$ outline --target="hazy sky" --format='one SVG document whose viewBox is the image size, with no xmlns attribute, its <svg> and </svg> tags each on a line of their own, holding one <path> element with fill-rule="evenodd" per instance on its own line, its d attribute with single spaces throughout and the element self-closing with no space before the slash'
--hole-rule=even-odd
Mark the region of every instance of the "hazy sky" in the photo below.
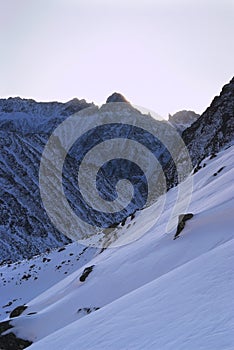
<svg viewBox="0 0 234 350">
<path fill-rule="evenodd" d="M 164 116 L 182 109 L 191 109 L 200 113 L 209 105 L 213 97 L 220 92 L 222 86 L 230 80 L 233 74 L 234 60 L 234 0 L 228 0 L 69 0 L 0 0 L 0 98 L 12 96 L 30 97 L 39 100 L 58 100 L 65 101 L 74 97 L 83 98 L 90 102 L 103 103 L 113 91 L 121 92 L 133 103 L 153 110 Z"/>
</svg>

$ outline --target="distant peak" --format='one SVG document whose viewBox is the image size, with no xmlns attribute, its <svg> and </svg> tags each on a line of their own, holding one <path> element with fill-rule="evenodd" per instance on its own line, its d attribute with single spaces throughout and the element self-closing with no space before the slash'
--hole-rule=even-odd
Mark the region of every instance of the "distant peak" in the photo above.
<svg viewBox="0 0 234 350">
<path fill-rule="evenodd" d="M 193 122 L 199 118 L 201 116 L 193 111 L 189 110 L 183 110 L 178 112 L 177 111 L 174 115 L 170 115 L 169 113 L 169 122 L 180 123 L 188 123 Z"/>
<path fill-rule="evenodd" d="M 122 94 L 115 92 L 107 98 L 106 103 L 119 102 L 129 103 L 129 101 L 127 101 L 125 97 Z"/>
<path fill-rule="evenodd" d="M 75 97 L 75 98 L 72 99 L 66 102 L 67 105 L 72 105 L 76 106 L 74 105 L 79 105 L 83 103 L 87 103 L 85 99 L 79 99 Z"/>
<path fill-rule="evenodd" d="M 79 102 L 79 99 L 76 97 L 73 98 L 66 103 L 75 103 Z"/>
</svg>

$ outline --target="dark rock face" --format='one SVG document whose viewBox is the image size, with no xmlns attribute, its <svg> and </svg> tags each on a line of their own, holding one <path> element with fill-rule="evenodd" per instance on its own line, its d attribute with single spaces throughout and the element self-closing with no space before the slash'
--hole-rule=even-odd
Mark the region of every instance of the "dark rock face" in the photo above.
<svg viewBox="0 0 234 350">
<path fill-rule="evenodd" d="M 182 133 L 182 137 L 188 148 L 193 164 L 196 165 L 204 158 L 209 155 L 217 152 L 222 148 L 233 142 L 234 136 L 234 79 L 233 77 L 229 84 L 224 86 L 219 96 L 216 96 L 210 105 L 197 121 L 196 121 Z"/>
<path fill-rule="evenodd" d="M 1 350 L 21 350 L 26 348 L 33 344 L 31 343 L 33 342 L 26 340 L 22 339 L 15 336 L 15 334 L 11 332 L 3 336 L 0 336 L 0 344 Z"/>
<path fill-rule="evenodd" d="M 39 171 L 41 156 L 47 141 L 55 127 L 65 119 L 64 112 L 68 108 L 84 109 L 85 103 L 77 100 L 70 101 L 65 106 L 58 103 L 41 104 L 31 100 L 11 99 L 9 100 L 0 100 L 0 210 L 1 215 L 0 226 L 0 261 L 14 261 L 40 254 L 48 249 L 62 246 L 71 241 L 59 232 L 50 220 L 45 210 L 41 199 L 39 185 Z M 144 145 L 159 161 L 163 165 L 169 161 L 170 155 L 163 144 L 158 142 L 151 134 L 142 129 L 118 124 L 105 125 L 92 129 L 92 124 L 89 132 L 81 137 L 71 148 L 64 162 L 64 191 L 71 207 L 78 216 L 90 220 L 99 227 L 108 227 L 115 222 L 120 223 L 127 217 L 144 206 L 147 195 L 147 188 L 144 174 L 141 169 L 131 162 L 118 158 L 108 162 L 99 170 L 97 178 L 97 188 L 105 200 L 113 200 L 116 195 L 115 184 L 122 178 L 131 180 L 134 187 L 134 202 L 115 217 L 104 213 L 98 216 L 93 212 L 89 211 L 88 205 L 85 206 L 77 188 L 77 177 L 80 159 L 93 147 L 100 142 L 120 136 L 123 140 L 131 138 Z M 138 113 L 140 117 L 151 118 L 143 115 L 129 104 L 125 103 L 124 108 L 129 113 Z M 155 129 L 164 132 L 165 126 L 163 122 L 152 120 L 155 125 Z M 158 180 L 155 197 L 160 194 L 162 187 Z M 54 173 L 54 167 L 48 164 L 48 172 Z M 171 126 L 171 131 L 175 132 Z M 54 184 L 50 187 L 54 189 Z"/>
<path fill-rule="evenodd" d="M 39 170 L 41 155 L 48 139 L 53 130 L 64 120 L 72 114 L 93 105 L 83 100 L 74 99 L 66 103 L 52 102 L 39 103 L 33 100 L 17 98 L 11 98 L 7 99 L 0 99 L 0 261 L 14 261 L 31 257 L 45 251 L 49 248 L 59 247 L 71 241 L 57 230 L 49 219 L 45 211 L 40 197 L 39 184 Z"/>
<path fill-rule="evenodd" d="M 14 327 L 11 324 L 10 326 L 10 321 L 0 322 L 0 349 L 3 350 L 17 350 L 24 349 L 30 346 L 33 343 L 30 341 L 18 338 L 16 336 L 13 332 L 3 335 L 3 333 L 12 328 Z"/>
<path fill-rule="evenodd" d="M 116 92 L 114 93 L 110 96 L 107 98 L 106 103 L 116 102 L 120 102 L 129 103 L 124 96 L 119 93 Z"/>
<path fill-rule="evenodd" d="M 11 326 L 9 321 L 3 321 L 5 322 L 1 322 L 0 325 L 0 335 L 6 331 L 14 327 L 12 325 Z"/>
</svg>

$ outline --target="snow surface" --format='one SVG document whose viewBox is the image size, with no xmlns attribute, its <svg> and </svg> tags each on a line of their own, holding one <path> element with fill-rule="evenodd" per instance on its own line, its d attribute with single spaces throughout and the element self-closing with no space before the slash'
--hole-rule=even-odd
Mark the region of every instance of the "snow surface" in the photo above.
<svg viewBox="0 0 234 350">
<path fill-rule="evenodd" d="M 93 248 L 88 248 L 76 243 L 73 243 L 61 248 L 54 249 L 48 253 L 45 253 L 28 260 L 19 261 L 15 263 L 5 265 L 0 268 L 0 320 L 4 319 L 13 309 L 20 305 L 25 304 L 61 280 L 63 280 L 66 275 L 69 275 L 88 262 L 98 251 Z"/>
<path fill-rule="evenodd" d="M 53 271 L 45 270 L 41 272 L 41 282 L 37 281 L 38 294 L 34 293 L 30 302 L 26 300 L 28 307 L 19 317 L 11 319 L 12 330 L 18 337 L 35 342 L 29 349 L 54 349 L 58 350 L 95 349 L 130 349 L 227 350 L 234 349 L 234 327 L 233 296 L 234 282 L 233 278 L 234 250 L 233 184 L 234 172 L 233 168 L 234 146 L 219 153 L 215 159 L 205 158 L 201 164 L 202 168 L 194 176 L 194 189 L 191 204 L 188 211 L 195 216 L 188 221 L 179 238 L 173 241 L 175 231 L 165 234 L 167 225 L 177 194 L 176 188 L 171 189 L 167 194 L 166 207 L 157 223 L 140 239 L 131 244 L 119 248 L 109 249 L 95 256 L 87 263 L 53 286 L 45 282 L 44 273 L 53 279 Z M 141 224 L 135 226 L 144 228 L 150 220 L 154 220 L 154 204 L 135 220 L 141 220 Z M 1 288 L 1 292 L 7 302 L 7 294 L 12 300 L 20 290 L 14 289 L 14 280 Z M 84 282 L 79 279 L 85 267 L 95 266 Z M 24 295 L 31 294 L 25 288 Z M 89 249 L 82 255 L 90 254 Z M 8 267 L 4 267 L 6 276 Z M 56 257 L 62 253 L 54 253 Z M 34 281 L 29 285 L 32 289 Z"/>
<path fill-rule="evenodd" d="M 160 349 L 168 350 L 173 349 L 188 350 L 209 349 L 216 350 L 233 349 L 234 333 L 234 317 L 230 317 L 230 306 L 233 300 L 233 294 L 234 285 L 232 267 L 234 263 L 233 251 L 234 247 L 234 240 L 231 241 L 172 271 L 117 300 L 97 312 L 74 323 L 31 347 L 31 349 L 49 349 L 54 348 L 58 350 L 77 349 Z"/>
</svg>

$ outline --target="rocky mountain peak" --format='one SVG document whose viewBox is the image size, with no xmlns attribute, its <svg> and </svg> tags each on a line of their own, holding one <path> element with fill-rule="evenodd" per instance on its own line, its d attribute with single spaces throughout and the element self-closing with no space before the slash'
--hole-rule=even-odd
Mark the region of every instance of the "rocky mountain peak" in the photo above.
<svg viewBox="0 0 234 350">
<path fill-rule="evenodd" d="M 129 101 L 127 101 L 127 100 L 122 94 L 115 92 L 107 98 L 106 103 L 116 102 L 120 102 L 129 103 Z"/>
</svg>

